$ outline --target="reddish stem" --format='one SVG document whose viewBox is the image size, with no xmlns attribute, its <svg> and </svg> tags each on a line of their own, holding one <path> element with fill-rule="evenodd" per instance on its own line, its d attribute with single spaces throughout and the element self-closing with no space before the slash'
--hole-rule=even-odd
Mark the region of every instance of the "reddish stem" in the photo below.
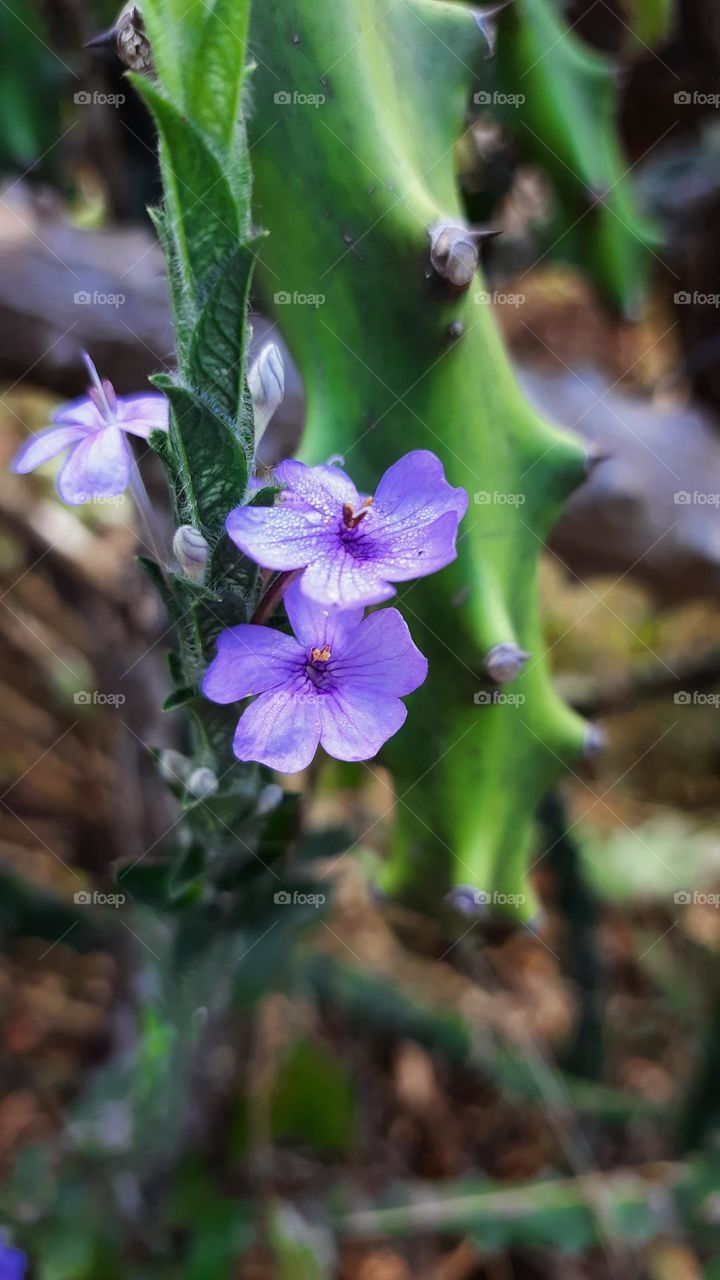
<svg viewBox="0 0 720 1280">
<path fill-rule="evenodd" d="M 280 573 L 274 580 L 261 599 L 250 622 L 255 625 L 266 625 L 291 584 L 303 570 L 297 570 Z"/>
</svg>

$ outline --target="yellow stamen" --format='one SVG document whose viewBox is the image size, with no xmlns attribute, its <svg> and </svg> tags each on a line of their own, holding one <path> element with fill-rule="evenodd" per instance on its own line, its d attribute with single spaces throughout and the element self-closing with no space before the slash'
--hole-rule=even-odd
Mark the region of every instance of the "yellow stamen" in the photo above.
<svg viewBox="0 0 720 1280">
<path fill-rule="evenodd" d="M 326 643 L 322 648 L 313 648 L 311 651 L 311 661 L 316 662 L 325 663 L 329 661 L 331 657 L 331 647 Z"/>
</svg>

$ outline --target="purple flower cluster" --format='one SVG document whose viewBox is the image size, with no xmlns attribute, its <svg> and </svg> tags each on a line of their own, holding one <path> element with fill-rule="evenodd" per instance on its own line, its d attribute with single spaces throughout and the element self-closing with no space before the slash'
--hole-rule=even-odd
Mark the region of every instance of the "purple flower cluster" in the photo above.
<svg viewBox="0 0 720 1280">
<path fill-rule="evenodd" d="M 118 398 L 109 380 L 101 380 L 90 357 L 84 353 L 84 359 L 92 381 L 87 395 L 65 406 L 53 416 L 52 425 L 28 440 L 13 458 L 12 469 L 16 474 L 26 474 L 67 450 L 67 458 L 58 476 L 57 485 L 59 495 L 67 504 L 80 505 L 88 502 L 117 497 L 124 493 L 130 483 L 133 458 L 126 437 L 128 433 L 146 440 L 153 429 L 168 429 L 168 405 L 164 396 L 153 394 Z"/>
<path fill-rule="evenodd" d="M 217 654 L 204 679 L 201 690 L 212 702 L 231 703 L 250 696 L 257 697 L 241 716 L 234 742 L 235 756 L 290 773 L 306 768 L 320 744 L 334 758 L 350 761 L 370 759 L 403 724 L 407 713 L 401 698 L 417 689 L 427 677 L 427 661 L 415 646 L 402 616 L 393 608 L 364 616 L 364 606 L 382 603 L 396 593 L 391 583 L 426 576 L 454 560 L 457 528 L 467 508 L 467 494 L 448 485 L 440 461 L 429 451 L 414 451 L 401 459 L 383 475 L 374 497 L 363 497 L 345 472 L 334 466 L 310 467 L 288 460 L 275 469 L 282 493 L 273 508 L 240 507 L 229 514 L 226 530 L 239 548 L 263 567 L 295 577 L 284 599 L 294 636 L 249 623 L 222 632 Z"/>
</svg>

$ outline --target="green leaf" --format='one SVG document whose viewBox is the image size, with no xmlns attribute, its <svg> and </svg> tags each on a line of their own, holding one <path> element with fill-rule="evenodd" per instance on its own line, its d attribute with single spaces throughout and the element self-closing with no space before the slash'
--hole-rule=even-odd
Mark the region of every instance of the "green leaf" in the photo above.
<svg viewBox="0 0 720 1280">
<path fill-rule="evenodd" d="M 243 398 L 245 370 L 245 357 L 248 334 L 247 306 L 254 259 L 248 247 L 242 244 L 234 253 L 208 296 L 195 329 L 189 359 L 190 381 L 228 417 L 233 421 L 240 421 L 244 411 Z M 250 419 L 246 447 L 248 454 L 252 447 L 251 424 Z"/>
<path fill-rule="evenodd" d="M 242 502 L 247 484 L 249 469 L 248 459 L 237 431 L 187 388 L 173 385 L 165 387 L 171 406 L 171 432 L 174 446 L 181 461 L 183 484 L 189 522 L 212 538 L 221 532 L 226 516 L 232 508 Z"/>
<path fill-rule="evenodd" d="M 175 253 L 186 289 L 191 297 L 201 303 L 218 274 L 221 265 L 234 251 L 240 238 L 237 207 L 228 179 L 220 163 L 196 128 L 144 77 L 132 75 L 133 83 L 153 115 L 161 137 L 161 165 L 166 204 L 165 208 Z"/>
<path fill-rule="evenodd" d="M 240 105 L 244 80 L 249 19 L 249 0 L 213 0 L 204 5 L 207 15 L 190 71 L 187 95 L 189 112 L 200 128 L 213 136 L 224 148 L 232 143 L 240 113 Z"/>
</svg>

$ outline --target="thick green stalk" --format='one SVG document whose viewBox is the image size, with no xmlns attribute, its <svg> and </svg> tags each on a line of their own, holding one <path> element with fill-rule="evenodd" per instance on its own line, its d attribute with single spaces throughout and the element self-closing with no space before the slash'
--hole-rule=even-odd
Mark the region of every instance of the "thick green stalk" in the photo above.
<svg viewBox="0 0 720 1280">
<path fill-rule="evenodd" d="M 463 223 L 453 159 L 475 66 L 487 55 L 484 35 L 470 11 L 438 0 L 339 0 L 327 7 L 310 0 L 277 0 L 255 6 L 250 45 L 259 63 L 254 90 L 253 152 L 257 219 L 270 233 L 262 248 L 257 277 L 301 368 L 309 401 L 303 456 L 316 463 L 340 451 L 358 484 L 371 493 L 383 471 L 410 448 L 430 448 L 442 458 L 450 481 L 471 494 L 455 565 L 402 591 L 402 604 L 417 642 L 430 658 L 430 678 L 410 702 L 409 721 L 388 752 L 399 794 L 396 846 L 388 887 L 432 904 L 453 883 L 508 894 L 526 893 L 522 915 L 534 911 L 524 880 L 533 813 L 539 798 L 583 749 L 585 726 L 553 692 L 538 613 L 537 566 L 540 549 L 567 496 L 585 475 L 582 447 L 540 419 L 520 393 L 477 275 L 467 287 L 453 287 L 430 262 L 431 233 L 438 225 Z M 494 694 L 483 664 L 490 650 L 500 643 L 515 644 L 532 655 L 521 677 Z"/>
</svg>

